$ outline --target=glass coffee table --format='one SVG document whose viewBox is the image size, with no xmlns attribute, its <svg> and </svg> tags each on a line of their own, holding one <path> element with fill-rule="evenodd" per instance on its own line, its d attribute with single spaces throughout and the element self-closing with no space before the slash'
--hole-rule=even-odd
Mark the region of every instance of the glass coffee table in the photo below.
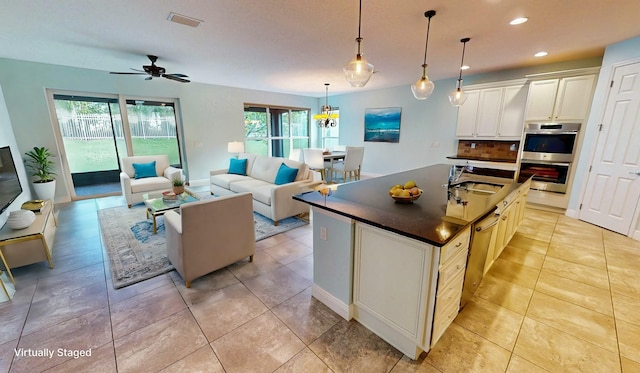
<svg viewBox="0 0 640 373">
<path fill-rule="evenodd" d="M 143 198 L 146 208 L 146 216 L 147 220 L 151 215 L 153 222 L 153 233 L 157 234 L 157 217 L 170 210 L 178 209 L 183 204 L 197 201 L 199 200 L 195 193 L 185 187 L 185 192 L 177 195 L 175 199 L 168 199 L 161 193 L 154 193 L 144 194 Z"/>
</svg>

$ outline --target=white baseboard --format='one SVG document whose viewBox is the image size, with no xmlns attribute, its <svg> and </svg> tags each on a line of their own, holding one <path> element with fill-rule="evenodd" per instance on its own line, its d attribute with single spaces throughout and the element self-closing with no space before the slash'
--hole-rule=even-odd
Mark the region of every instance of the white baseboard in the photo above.
<svg viewBox="0 0 640 373">
<path fill-rule="evenodd" d="M 313 283 L 312 290 L 312 296 L 335 312 L 344 319 L 348 321 L 353 318 L 353 310 L 352 305 L 347 305 L 331 294 L 317 285 Z"/>
<path fill-rule="evenodd" d="M 638 229 L 634 230 L 633 234 L 632 235 L 632 239 L 639 241 L 640 241 L 640 230 L 636 230 Z"/>
<path fill-rule="evenodd" d="M 579 211 L 574 209 L 568 209 L 565 211 L 565 215 L 572 218 L 577 219 L 579 218 Z"/>
</svg>

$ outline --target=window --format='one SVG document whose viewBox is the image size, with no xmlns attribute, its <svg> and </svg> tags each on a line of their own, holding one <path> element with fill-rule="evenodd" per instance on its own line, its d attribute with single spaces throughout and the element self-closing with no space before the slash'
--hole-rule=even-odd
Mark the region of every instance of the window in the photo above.
<svg viewBox="0 0 640 373">
<path fill-rule="evenodd" d="M 173 102 L 165 102 L 142 100 L 131 100 L 126 100 L 127 112 L 127 116 L 129 123 L 129 131 L 131 136 L 132 150 L 133 155 L 145 155 L 168 154 L 170 164 L 175 167 L 181 168 L 181 161 L 177 131 L 175 107 Z"/>
<path fill-rule="evenodd" d="M 293 149 L 309 148 L 310 109 L 298 108 L 276 107 L 253 105 L 245 105 L 244 113 L 245 119 L 245 152 L 287 158 Z"/>
<path fill-rule="evenodd" d="M 339 134 L 340 130 L 339 125 L 339 118 L 334 118 L 335 126 L 325 127 L 320 128 L 322 140 L 322 147 L 325 149 L 332 149 L 335 145 L 339 145 Z M 339 115 L 339 109 L 334 107 L 332 113 Z"/>
</svg>

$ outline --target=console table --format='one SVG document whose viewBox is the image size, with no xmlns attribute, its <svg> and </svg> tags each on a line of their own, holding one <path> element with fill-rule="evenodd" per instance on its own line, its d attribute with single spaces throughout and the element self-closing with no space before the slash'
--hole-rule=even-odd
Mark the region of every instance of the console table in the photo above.
<svg viewBox="0 0 640 373">
<path fill-rule="evenodd" d="M 42 208 L 40 212 L 36 213 L 36 219 L 30 226 L 24 229 L 16 230 L 11 229 L 6 225 L 0 229 L 0 254 L 2 254 L 3 264 L 9 275 L 13 279 L 10 269 L 47 260 L 51 269 L 53 266 L 52 257 L 51 257 L 56 229 L 56 223 L 51 201 L 47 200 Z"/>
</svg>

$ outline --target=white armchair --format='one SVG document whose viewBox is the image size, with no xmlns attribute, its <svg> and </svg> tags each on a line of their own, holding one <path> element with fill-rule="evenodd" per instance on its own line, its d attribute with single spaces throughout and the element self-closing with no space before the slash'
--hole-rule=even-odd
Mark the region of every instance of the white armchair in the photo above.
<svg viewBox="0 0 640 373">
<path fill-rule="evenodd" d="M 184 280 L 187 288 L 191 286 L 192 280 L 248 257 L 251 262 L 255 253 L 255 235 L 254 218 L 252 204 L 253 199 L 251 193 L 240 193 L 181 205 L 179 214 L 175 211 L 168 211 L 165 215 L 165 223 L 168 258 Z"/>
<path fill-rule="evenodd" d="M 139 156 L 123 157 L 121 161 L 122 172 L 120 174 L 120 178 L 122 193 L 129 208 L 134 204 L 142 202 L 144 193 L 160 192 L 170 190 L 173 185 L 172 181 L 179 178 L 184 180 L 184 176 L 181 169 L 170 166 L 168 156 L 166 155 L 151 155 L 147 156 Z M 155 161 L 155 176 L 141 178 L 137 178 L 133 164 L 146 164 Z"/>
</svg>

